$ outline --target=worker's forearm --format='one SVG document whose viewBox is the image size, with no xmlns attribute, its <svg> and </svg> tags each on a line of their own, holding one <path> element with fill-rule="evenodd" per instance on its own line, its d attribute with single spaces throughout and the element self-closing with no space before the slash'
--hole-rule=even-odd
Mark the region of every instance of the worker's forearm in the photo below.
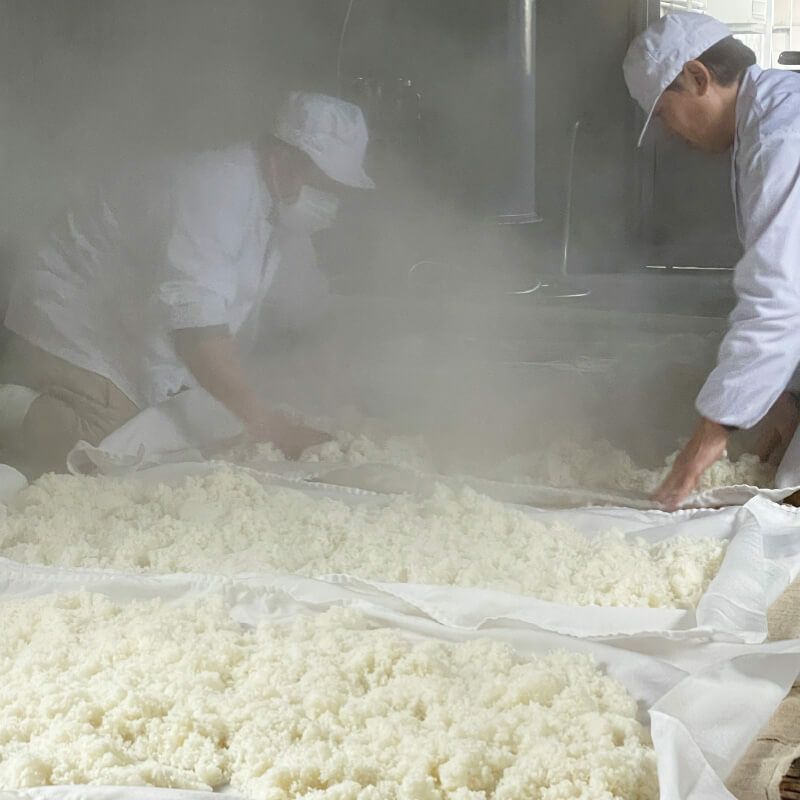
<svg viewBox="0 0 800 800">
<path fill-rule="evenodd" d="M 175 331 L 176 350 L 199 384 L 248 426 L 263 426 L 269 413 L 250 384 L 237 352 L 234 339 L 225 329 L 200 334 L 196 331 Z"/>
</svg>

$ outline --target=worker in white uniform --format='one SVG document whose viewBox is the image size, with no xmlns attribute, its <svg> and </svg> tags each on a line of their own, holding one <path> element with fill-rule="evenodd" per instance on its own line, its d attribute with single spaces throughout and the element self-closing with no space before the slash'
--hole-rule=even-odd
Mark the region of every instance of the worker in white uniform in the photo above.
<svg viewBox="0 0 800 800">
<path fill-rule="evenodd" d="M 703 473 L 725 453 L 731 431 L 761 426 L 760 456 L 780 464 L 778 486 L 793 485 L 800 462 L 800 442 L 791 443 L 800 417 L 793 392 L 800 355 L 800 74 L 756 67 L 754 52 L 733 37 L 726 25 L 708 15 L 679 11 L 659 19 L 633 41 L 625 58 L 624 74 L 631 94 L 648 116 L 639 141 L 640 146 L 652 117 L 693 147 L 711 153 L 732 152 L 732 186 L 739 236 L 745 252 L 735 269 L 734 284 L 737 300 L 716 364 L 695 402 L 701 419 L 655 498 L 669 508 L 676 508 L 695 487 Z"/>
<path fill-rule="evenodd" d="M 94 188 L 90 197 L 72 207 L 20 275 L 13 290 L 5 323 L 14 336 L 0 367 L 0 458 L 30 474 L 63 469 L 67 453 L 80 439 L 95 445 L 139 412 L 188 387 L 202 386 L 239 418 L 252 439 L 272 441 L 291 457 L 326 437 L 269 409 L 251 384 L 235 339 L 250 326 L 265 298 L 277 268 L 291 271 L 293 254 L 313 255 L 309 235 L 333 224 L 342 188 L 373 188 L 362 166 L 368 139 L 364 116 L 356 106 L 325 95 L 292 93 L 278 115 L 274 131 L 258 142 L 124 169 Z"/>
</svg>

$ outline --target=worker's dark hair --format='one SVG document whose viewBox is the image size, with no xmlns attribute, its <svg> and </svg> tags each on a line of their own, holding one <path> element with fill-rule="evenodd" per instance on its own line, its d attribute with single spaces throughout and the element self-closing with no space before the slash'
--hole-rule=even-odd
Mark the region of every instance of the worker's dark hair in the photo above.
<svg viewBox="0 0 800 800">
<path fill-rule="evenodd" d="M 262 147 L 267 147 L 273 150 L 277 150 L 289 154 L 296 160 L 309 164 L 313 164 L 312 158 L 299 148 L 284 141 L 270 132 L 262 136 L 261 143 Z"/>
<path fill-rule="evenodd" d="M 739 81 L 745 71 L 756 63 L 756 55 L 751 49 L 733 36 L 729 36 L 711 47 L 699 56 L 696 60 L 702 63 L 709 71 L 717 83 L 724 87 L 728 87 Z M 681 88 L 680 76 L 667 88 L 673 90 Z"/>
</svg>

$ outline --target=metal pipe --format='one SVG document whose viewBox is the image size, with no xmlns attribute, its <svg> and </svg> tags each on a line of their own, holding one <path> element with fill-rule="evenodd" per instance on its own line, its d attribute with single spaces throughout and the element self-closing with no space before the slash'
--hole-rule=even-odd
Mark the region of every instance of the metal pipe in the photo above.
<svg viewBox="0 0 800 800">
<path fill-rule="evenodd" d="M 537 222 L 541 219 L 536 211 L 535 192 L 535 113 L 536 97 L 535 84 L 536 62 L 536 0 L 509 0 L 507 7 L 506 37 L 507 41 L 506 55 L 508 72 L 507 79 L 511 85 L 513 102 L 505 112 L 514 116 L 508 121 L 512 129 L 512 139 L 516 152 L 502 179 L 505 183 L 502 196 L 498 198 L 498 212 L 492 216 L 493 221 L 502 224 L 516 224 Z"/>
<path fill-rule="evenodd" d="M 561 269 L 562 276 L 567 278 L 572 227 L 571 221 L 572 217 L 574 181 L 576 150 L 577 141 L 582 122 L 579 118 L 574 124 L 572 130 L 571 141 L 567 167 L 566 196 L 563 235 L 563 247 Z"/>
</svg>

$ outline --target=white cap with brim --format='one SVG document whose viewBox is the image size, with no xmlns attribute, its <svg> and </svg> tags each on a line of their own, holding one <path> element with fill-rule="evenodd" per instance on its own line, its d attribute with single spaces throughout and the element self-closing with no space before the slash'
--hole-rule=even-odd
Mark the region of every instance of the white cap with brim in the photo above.
<svg viewBox="0 0 800 800">
<path fill-rule="evenodd" d="M 326 175 L 345 186 L 368 189 L 374 188 L 374 182 L 364 173 L 363 165 L 368 139 L 367 127 L 361 110 L 355 105 L 327 95 L 292 92 L 277 117 L 274 133 L 277 138 L 307 154 Z"/>
<path fill-rule="evenodd" d="M 675 12 L 659 19 L 634 39 L 628 50 L 623 65 L 625 79 L 630 93 L 648 116 L 636 146 L 641 146 L 659 100 L 666 89 L 681 73 L 686 63 L 697 58 L 714 45 L 732 35 L 730 29 L 723 23 L 711 16 L 695 12 Z"/>
</svg>

